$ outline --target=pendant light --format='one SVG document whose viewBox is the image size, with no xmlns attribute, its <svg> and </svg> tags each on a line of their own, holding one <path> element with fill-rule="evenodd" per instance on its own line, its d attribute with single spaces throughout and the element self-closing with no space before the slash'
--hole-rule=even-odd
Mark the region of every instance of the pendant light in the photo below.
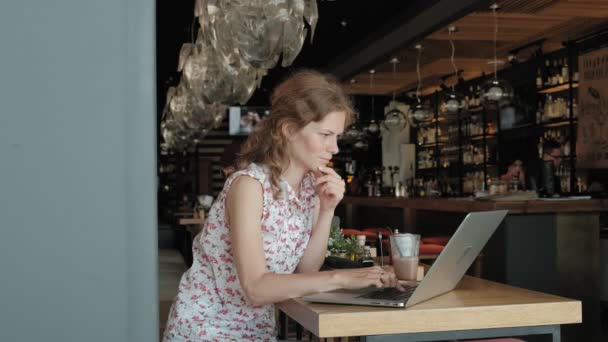
<svg viewBox="0 0 608 342">
<path fill-rule="evenodd" d="M 496 104 L 504 104 L 510 102 L 513 97 L 513 88 L 508 82 L 497 77 L 498 64 L 504 64 L 504 61 L 498 60 L 496 49 L 497 43 L 498 25 L 497 10 L 499 7 L 496 3 L 489 7 L 493 10 L 494 24 L 494 60 L 487 63 L 494 65 L 494 73 L 493 78 L 489 79 L 483 86 L 481 92 L 481 101 L 483 105 Z"/>
<path fill-rule="evenodd" d="M 375 135 L 379 133 L 380 128 L 375 119 L 375 95 L 373 92 L 373 83 L 375 71 L 376 70 L 372 69 L 369 71 L 370 77 L 370 92 L 372 97 L 371 100 L 371 119 L 367 127 L 366 128 L 367 132 L 373 135 Z"/>
<path fill-rule="evenodd" d="M 445 115 L 452 115 L 457 114 L 468 109 L 468 104 L 464 96 L 456 91 L 455 87 L 458 82 L 458 70 L 455 63 L 455 45 L 451 35 L 456 31 L 456 26 L 450 26 L 448 29 L 449 36 L 449 40 L 451 47 L 451 56 L 450 60 L 454 70 L 454 74 L 456 81 L 452 85 L 451 89 L 444 92 L 441 97 L 440 108 L 440 112 Z"/>
<path fill-rule="evenodd" d="M 367 133 L 365 132 L 365 128 L 361 127 L 359 120 L 359 113 L 355 110 L 354 121 L 344 132 L 341 139 L 344 143 L 348 144 L 354 148 L 360 150 L 368 150 Z"/>
<path fill-rule="evenodd" d="M 396 103 L 396 92 L 394 89 L 392 95 L 392 100 L 389 104 L 391 109 L 385 114 L 385 118 L 382 123 L 384 127 L 388 130 L 392 127 L 395 127 L 403 123 L 402 131 L 407 125 L 407 119 L 405 114 L 401 110 L 397 108 Z M 392 72 L 393 82 L 397 81 L 396 80 L 396 67 L 399 62 L 398 58 L 393 58 L 389 61 L 392 65 Z"/>
<path fill-rule="evenodd" d="M 432 118 L 433 114 L 428 105 L 422 102 L 420 98 L 421 81 L 420 66 L 420 62 L 422 50 L 422 45 L 418 44 L 414 47 L 418 50 L 416 69 L 418 82 L 417 87 L 416 94 L 415 94 L 417 102 L 411 115 L 414 120 L 419 122 L 428 120 Z"/>
</svg>

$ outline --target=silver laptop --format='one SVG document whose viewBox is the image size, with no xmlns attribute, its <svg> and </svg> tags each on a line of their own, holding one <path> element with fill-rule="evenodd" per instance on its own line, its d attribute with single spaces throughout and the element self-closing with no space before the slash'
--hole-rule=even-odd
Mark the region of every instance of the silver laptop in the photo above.
<svg viewBox="0 0 608 342">
<path fill-rule="evenodd" d="M 368 288 L 356 290 L 340 290 L 315 294 L 303 297 L 304 301 L 338 304 L 345 304 L 396 307 L 408 307 L 453 290 L 460 281 L 470 266 L 507 214 L 508 210 L 500 210 L 496 211 L 472 212 L 467 215 L 421 282 L 417 285 L 407 286 L 405 293 L 394 288 L 381 289 L 375 288 Z"/>
</svg>

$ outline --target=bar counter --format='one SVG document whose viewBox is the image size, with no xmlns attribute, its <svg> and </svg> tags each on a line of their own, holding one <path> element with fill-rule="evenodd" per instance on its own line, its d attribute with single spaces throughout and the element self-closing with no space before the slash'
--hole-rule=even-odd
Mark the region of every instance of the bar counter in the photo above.
<svg viewBox="0 0 608 342">
<path fill-rule="evenodd" d="M 501 201 L 475 200 L 471 198 L 408 198 L 386 197 L 359 197 L 347 196 L 341 201 L 347 205 L 357 205 L 377 207 L 385 207 L 424 210 L 454 212 L 487 211 L 492 210 L 507 209 L 513 214 L 538 213 L 592 212 L 608 211 L 608 200 L 604 199 L 570 199 L 566 198 L 554 199 L 543 199 L 523 201 Z"/>
<path fill-rule="evenodd" d="M 554 199 L 544 199 L 517 201 L 500 201 L 478 200 L 471 198 L 408 198 L 386 197 L 365 197 L 345 196 L 341 203 L 345 208 L 345 227 L 355 227 L 357 207 L 371 207 L 394 208 L 402 209 L 402 221 L 398 223 L 405 231 L 416 232 L 418 211 L 428 211 L 461 213 L 465 214 L 472 211 L 509 210 L 510 215 L 517 214 L 521 215 L 534 214 L 546 214 L 587 213 L 596 216 L 599 212 L 608 211 L 608 199 L 570 199 L 566 198 Z"/>
</svg>

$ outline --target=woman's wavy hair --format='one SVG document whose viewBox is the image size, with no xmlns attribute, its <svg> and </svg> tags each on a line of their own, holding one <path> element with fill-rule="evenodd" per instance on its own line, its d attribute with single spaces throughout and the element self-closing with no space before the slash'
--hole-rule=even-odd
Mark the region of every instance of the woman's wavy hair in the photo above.
<svg viewBox="0 0 608 342">
<path fill-rule="evenodd" d="M 248 137 L 237 156 L 236 165 L 225 170 L 227 174 L 244 169 L 251 163 L 256 163 L 265 165 L 269 168 L 274 198 L 278 198 L 281 192 L 280 187 L 280 177 L 287 159 L 287 138 L 284 134 L 282 127 L 289 125 L 297 131 L 301 129 L 309 123 L 321 121 L 325 116 L 332 112 L 344 112 L 346 116 L 345 126 L 351 125 L 354 115 L 354 110 L 350 99 L 344 92 L 339 82 L 332 76 L 311 70 L 302 70 L 292 74 L 273 90 L 270 100 L 271 106 L 270 115 L 262 120 Z"/>
</svg>

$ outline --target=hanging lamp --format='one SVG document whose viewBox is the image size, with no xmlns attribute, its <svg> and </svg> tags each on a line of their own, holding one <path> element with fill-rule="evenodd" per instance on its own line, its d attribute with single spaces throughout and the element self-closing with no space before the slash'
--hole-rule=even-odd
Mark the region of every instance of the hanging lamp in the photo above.
<svg viewBox="0 0 608 342">
<path fill-rule="evenodd" d="M 452 85 L 451 89 L 444 92 L 441 97 L 440 104 L 440 112 L 445 115 L 452 115 L 457 114 L 468 109 L 468 103 L 463 95 L 456 91 L 455 87 L 458 82 L 458 75 L 459 73 L 455 63 L 455 45 L 451 35 L 456 31 L 456 26 L 450 26 L 448 29 L 449 36 L 449 40 L 451 47 L 451 56 L 450 60 L 454 70 L 454 74 L 456 81 Z"/>
<path fill-rule="evenodd" d="M 421 81 L 420 66 L 420 62 L 422 51 L 422 45 L 418 44 L 414 47 L 418 50 L 417 57 L 417 62 L 416 66 L 417 78 L 418 82 L 417 87 L 416 94 L 415 94 L 417 102 L 413 110 L 411 115 L 414 120 L 419 122 L 428 120 L 432 118 L 433 114 L 428 105 L 422 102 L 420 98 Z"/>
<path fill-rule="evenodd" d="M 383 126 L 388 130 L 392 127 L 399 126 L 402 122 L 403 126 L 401 129 L 404 129 L 407 125 L 407 120 L 406 116 L 396 105 L 396 92 L 394 89 L 392 95 L 392 100 L 389 105 L 391 109 L 385 114 L 385 118 L 382 122 Z M 397 81 L 396 80 L 396 67 L 399 61 L 396 57 L 389 60 L 392 65 L 392 74 L 393 82 Z"/>
<path fill-rule="evenodd" d="M 487 64 L 493 64 L 494 70 L 494 74 L 492 78 L 485 82 L 485 83 L 482 87 L 480 97 L 483 105 L 496 104 L 500 104 L 502 105 L 510 102 L 513 97 L 513 88 L 508 82 L 497 77 L 498 64 L 504 64 L 504 61 L 497 59 L 497 44 L 498 24 L 497 9 L 500 7 L 495 3 L 490 8 L 492 9 L 494 20 L 494 59 Z"/>
<path fill-rule="evenodd" d="M 375 135 L 379 133 L 380 128 L 375 119 L 375 95 L 373 92 L 373 83 L 375 71 L 376 70 L 372 69 L 369 71 L 370 77 L 370 92 L 372 97 L 371 100 L 371 119 L 366 129 L 370 134 Z"/>
</svg>

